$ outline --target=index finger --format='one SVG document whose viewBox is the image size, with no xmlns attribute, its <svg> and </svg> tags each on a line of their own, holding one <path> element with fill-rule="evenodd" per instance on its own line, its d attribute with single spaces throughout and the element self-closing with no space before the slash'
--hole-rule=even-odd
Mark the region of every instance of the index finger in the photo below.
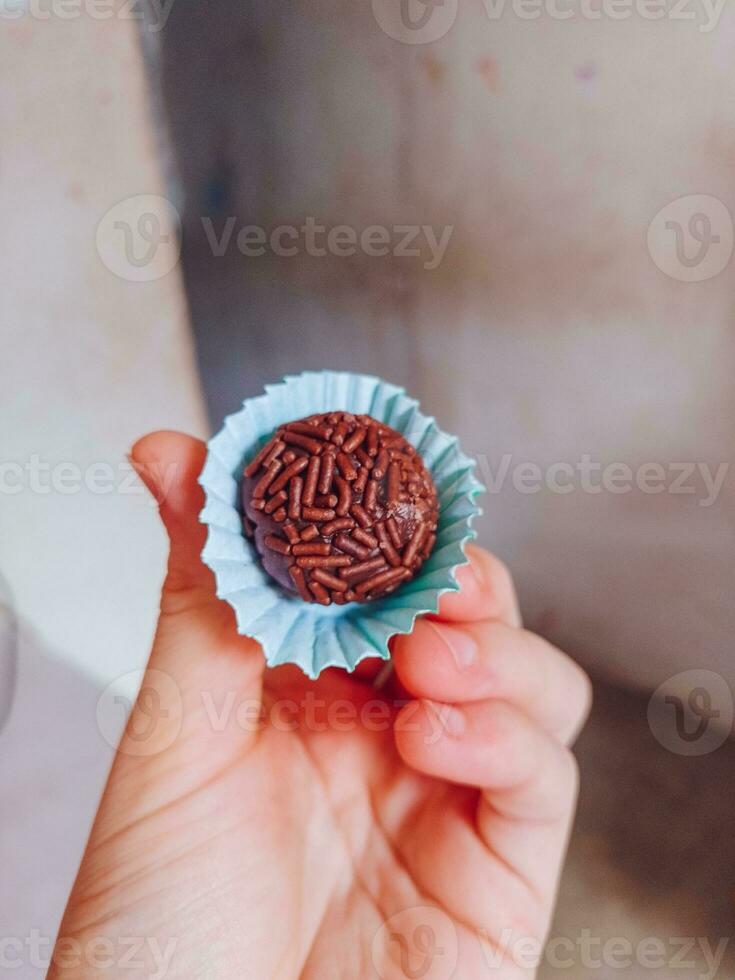
<svg viewBox="0 0 735 980">
<path fill-rule="evenodd" d="M 517 597 L 510 572 L 500 559 L 478 546 L 470 544 L 465 551 L 470 562 L 457 570 L 459 591 L 444 594 L 441 598 L 438 612 L 435 618 L 449 622 L 468 622 L 486 620 L 496 620 L 513 627 L 520 627 L 522 623 Z"/>
</svg>

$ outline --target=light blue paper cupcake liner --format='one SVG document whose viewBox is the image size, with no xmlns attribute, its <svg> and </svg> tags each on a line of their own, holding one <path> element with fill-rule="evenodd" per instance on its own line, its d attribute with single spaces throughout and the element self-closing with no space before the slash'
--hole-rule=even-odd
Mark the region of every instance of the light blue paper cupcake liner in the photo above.
<svg viewBox="0 0 735 980">
<path fill-rule="evenodd" d="M 407 396 L 403 389 L 374 377 L 343 372 L 321 371 L 286 377 L 281 383 L 265 386 L 266 394 L 246 400 L 241 410 L 225 419 L 223 429 L 208 442 L 208 453 L 199 481 L 205 492 L 205 504 L 199 519 L 209 528 L 202 558 L 215 575 L 217 594 L 235 610 L 238 632 L 256 639 L 262 646 L 269 667 L 292 662 L 314 679 L 327 667 L 336 666 L 351 671 L 366 657 L 389 659 L 388 641 L 396 634 L 410 632 L 418 615 L 437 611 L 441 594 L 457 590 L 456 569 L 467 562 L 465 546 L 475 535 L 471 522 L 482 512 L 475 499 L 485 489 L 474 476 L 475 462 L 460 451 L 457 438 L 440 431 L 433 418 L 421 414 L 417 401 Z M 416 576 L 391 595 L 369 603 L 325 606 L 307 603 L 285 592 L 263 569 L 254 544 L 244 536 L 240 505 L 240 480 L 244 466 L 281 424 L 317 413 L 344 411 L 369 415 L 397 430 L 419 451 L 435 483 L 441 505 L 435 548 Z"/>
</svg>

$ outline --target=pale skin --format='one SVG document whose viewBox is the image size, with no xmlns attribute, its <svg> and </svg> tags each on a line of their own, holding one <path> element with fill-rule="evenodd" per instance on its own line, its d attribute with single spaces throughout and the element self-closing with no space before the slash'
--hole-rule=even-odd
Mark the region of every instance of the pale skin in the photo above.
<svg viewBox="0 0 735 980">
<path fill-rule="evenodd" d="M 385 682 L 382 662 L 365 661 L 352 676 L 333 668 L 311 682 L 296 668 L 265 669 L 259 644 L 237 633 L 231 607 L 215 597 L 213 576 L 199 560 L 205 533 L 197 518 L 203 498 L 196 480 L 205 456 L 204 443 L 182 434 L 163 432 L 147 436 L 134 446 L 131 459 L 158 501 L 171 546 L 160 617 L 140 697 L 121 742 L 63 920 L 49 978 L 113 976 L 231 980 L 334 980 L 408 977 L 517 980 L 534 976 L 527 939 L 541 945 L 548 931 L 577 797 L 578 774 L 570 747 L 589 713 L 590 685 L 584 672 L 565 654 L 523 629 L 511 577 L 499 561 L 475 546 L 459 573 L 460 591 L 443 597 L 438 615 L 419 621 L 412 634 L 393 640 L 394 674 Z M 134 958 L 122 939 L 146 939 Z M 154 949 L 171 952 L 163 967 L 157 966 Z M 121 946 L 140 967 L 120 964 Z M 154 700 L 163 710 L 151 725 Z"/>
</svg>

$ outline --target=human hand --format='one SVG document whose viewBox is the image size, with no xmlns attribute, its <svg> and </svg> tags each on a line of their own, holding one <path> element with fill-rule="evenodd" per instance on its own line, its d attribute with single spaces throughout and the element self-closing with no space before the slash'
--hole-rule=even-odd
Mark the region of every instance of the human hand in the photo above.
<svg viewBox="0 0 735 980">
<path fill-rule="evenodd" d="M 215 596 L 213 576 L 199 560 L 206 529 L 197 521 L 203 498 L 196 480 L 206 455 L 203 442 L 168 431 L 147 436 L 134 446 L 132 460 L 158 501 L 171 546 L 159 620 L 148 669 L 113 766 L 61 928 L 49 978 L 111 976 L 234 980 L 422 977 L 431 980 L 532 977 L 534 968 L 515 963 L 509 950 L 516 939 L 545 940 L 576 800 L 577 770 L 569 748 L 588 713 L 591 686 L 582 671 L 564 654 L 522 628 L 512 581 L 501 563 L 477 547 L 468 548 L 470 564 L 459 569 L 460 592 L 444 595 L 438 616 L 420 619 L 412 634 L 393 640 L 394 675 L 378 690 L 373 682 L 383 662 L 365 661 L 352 676 L 333 668 L 311 682 L 294 666 L 267 670 L 258 643 L 237 634 L 232 610 Z M 146 937 L 139 970 L 115 969 L 87 956 L 82 970 L 71 964 L 71 950 L 89 950 L 101 936 L 117 950 L 123 937 Z"/>
</svg>

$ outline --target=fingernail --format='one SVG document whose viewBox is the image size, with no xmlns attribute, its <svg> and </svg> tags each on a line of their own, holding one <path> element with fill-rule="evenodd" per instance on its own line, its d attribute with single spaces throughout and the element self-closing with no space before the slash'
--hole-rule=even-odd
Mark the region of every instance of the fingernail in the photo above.
<svg viewBox="0 0 735 980">
<path fill-rule="evenodd" d="M 476 663 L 478 656 L 478 649 L 477 644 L 473 636 L 465 630 L 442 624 L 438 624 L 430 620 L 426 620 L 434 631 L 442 640 L 450 652 L 459 670 L 464 671 Z"/>
<path fill-rule="evenodd" d="M 437 732 L 431 734 L 435 742 L 438 735 L 445 733 L 454 738 L 462 737 L 466 729 L 466 720 L 463 712 L 455 706 L 436 702 L 426 699 L 423 701 L 437 722 Z"/>
</svg>

